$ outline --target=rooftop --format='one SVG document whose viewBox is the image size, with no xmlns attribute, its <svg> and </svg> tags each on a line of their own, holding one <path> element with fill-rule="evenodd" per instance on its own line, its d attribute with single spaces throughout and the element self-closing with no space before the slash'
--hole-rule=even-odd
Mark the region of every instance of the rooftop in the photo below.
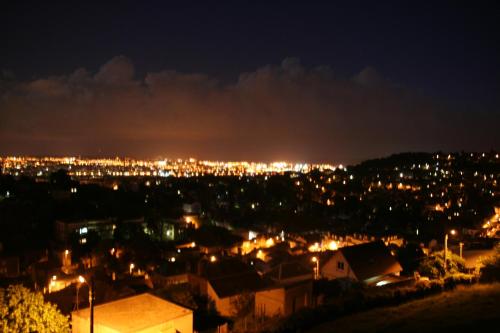
<svg viewBox="0 0 500 333">
<path fill-rule="evenodd" d="M 120 332 L 130 332 L 140 330 L 149 327 L 153 327 L 174 319 L 190 314 L 192 311 L 188 309 L 159 298 L 150 294 L 145 293 L 140 295 L 130 297 L 99 305 L 94 307 L 94 319 L 96 324 L 104 326 Z M 73 317 L 78 316 L 85 319 L 89 318 L 89 307 L 72 313 Z"/>
<path fill-rule="evenodd" d="M 275 267 L 269 272 L 265 274 L 265 276 L 275 281 L 281 281 L 285 280 L 290 279 L 305 277 L 312 279 L 313 275 L 312 269 L 304 267 L 300 262 L 285 262 L 287 263 L 280 264 Z"/>
<path fill-rule="evenodd" d="M 221 278 L 215 279 L 210 279 L 209 282 L 212 287 L 216 293 L 220 298 L 223 298 L 241 294 L 243 292 L 255 292 L 270 287 L 272 284 L 270 280 L 264 279 L 258 274 L 255 272 L 247 272 L 239 275 L 233 276 L 229 276 Z"/>
</svg>

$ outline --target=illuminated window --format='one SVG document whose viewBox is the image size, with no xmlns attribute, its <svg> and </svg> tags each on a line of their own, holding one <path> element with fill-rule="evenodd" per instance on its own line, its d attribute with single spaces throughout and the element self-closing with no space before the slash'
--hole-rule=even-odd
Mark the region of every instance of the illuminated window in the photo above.
<svg viewBox="0 0 500 333">
<path fill-rule="evenodd" d="M 84 228 L 80 228 L 79 232 L 81 233 L 79 234 L 86 234 L 88 231 L 87 227 L 82 227 Z"/>
</svg>

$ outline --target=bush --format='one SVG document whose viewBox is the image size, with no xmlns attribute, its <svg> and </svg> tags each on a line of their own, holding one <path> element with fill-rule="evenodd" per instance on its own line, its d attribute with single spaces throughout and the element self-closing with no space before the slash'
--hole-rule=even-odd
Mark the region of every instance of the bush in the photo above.
<svg viewBox="0 0 500 333">
<path fill-rule="evenodd" d="M 484 260 L 483 263 L 484 267 L 481 269 L 481 273 L 480 282 L 493 282 L 500 281 L 500 244 L 497 244 L 495 248 L 495 254 L 491 257 Z"/>
<path fill-rule="evenodd" d="M 447 268 L 445 272 L 444 263 L 444 251 L 440 251 L 433 254 L 425 258 L 421 263 L 418 270 L 422 276 L 426 276 L 432 279 L 442 278 L 449 274 L 461 273 L 465 272 L 465 261 L 457 255 L 449 251 L 447 253 Z"/>
<path fill-rule="evenodd" d="M 36 332 L 59 333 L 69 333 L 70 331 L 68 318 L 60 313 L 56 306 L 45 302 L 41 293 L 35 293 L 20 285 L 12 285 L 5 289 L 0 289 L 0 332 Z"/>
<path fill-rule="evenodd" d="M 430 294 L 439 292 L 443 290 L 444 290 L 444 280 L 442 279 L 437 279 L 433 280 L 421 280 L 417 282 L 415 286 L 417 290 L 417 293 L 419 293 L 424 296 Z"/>
<path fill-rule="evenodd" d="M 455 273 L 455 274 L 447 276 L 444 280 L 444 285 L 445 289 L 453 289 L 456 285 L 460 284 L 464 284 L 469 285 L 475 282 L 476 282 L 476 278 L 473 274 Z"/>
</svg>

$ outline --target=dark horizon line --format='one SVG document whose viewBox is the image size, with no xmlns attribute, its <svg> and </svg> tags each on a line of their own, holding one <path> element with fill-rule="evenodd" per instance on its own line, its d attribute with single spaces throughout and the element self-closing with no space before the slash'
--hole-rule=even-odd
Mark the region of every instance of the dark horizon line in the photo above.
<svg viewBox="0 0 500 333">
<path fill-rule="evenodd" d="M 467 151 L 463 150 L 457 151 L 445 151 L 441 150 L 433 151 L 399 151 L 376 157 L 368 157 L 360 159 L 356 162 L 347 163 L 326 161 L 314 161 L 314 162 L 302 160 L 303 161 L 282 159 L 274 160 L 268 160 L 248 159 L 244 160 L 238 159 L 220 159 L 200 158 L 193 156 L 183 158 L 179 157 L 166 157 L 162 156 L 142 158 L 129 156 L 121 156 L 117 155 L 113 156 L 93 155 L 61 155 L 57 154 L 51 155 L 30 155 L 32 154 L 14 155 L 8 154 L 6 155 L 0 154 L 0 159 L 13 158 L 68 158 L 91 159 L 118 159 L 142 161 L 172 160 L 180 160 L 185 161 L 191 159 L 198 161 L 225 162 L 232 162 L 241 163 L 245 162 L 252 163 L 268 163 L 283 162 L 295 164 L 303 163 L 304 164 L 319 165 L 323 164 L 351 166 L 355 166 L 367 161 L 388 158 L 394 156 L 408 154 L 427 154 L 431 155 L 436 154 L 449 154 L 453 155 L 462 154 L 490 154 L 499 153 L 499 150 L 491 149 L 487 151 Z"/>
</svg>

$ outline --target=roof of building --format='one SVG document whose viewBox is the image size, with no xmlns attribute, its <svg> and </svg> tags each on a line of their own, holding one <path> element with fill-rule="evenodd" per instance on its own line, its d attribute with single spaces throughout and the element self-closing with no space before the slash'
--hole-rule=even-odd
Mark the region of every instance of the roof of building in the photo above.
<svg viewBox="0 0 500 333">
<path fill-rule="evenodd" d="M 307 268 L 303 266 L 300 262 L 286 262 L 276 266 L 267 273 L 266 272 L 265 276 L 271 279 L 276 281 L 280 281 L 302 277 L 306 276 L 312 278 L 313 272 L 311 268 Z"/>
<path fill-rule="evenodd" d="M 221 278 L 215 279 L 209 279 L 208 281 L 212 287 L 219 298 L 223 298 L 232 296 L 240 294 L 244 292 L 253 292 L 267 288 L 273 284 L 269 280 L 262 278 L 258 273 L 254 272 L 245 272 L 238 275 L 233 275 Z"/>
<path fill-rule="evenodd" d="M 339 250 L 343 255 L 357 278 L 361 281 L 378 276 L 397 273 L 403 270 L 399 263 L 382 241 L 378 241 L 340 248 Z"/>
<path fill-rule="evenodd" d="M 193 313 L 188 309 L 146 293 L 95 306 L 94 309 L 94 320 L 95 324 L 104 326 L 120 332 L 133 332 L 156 326 L 169 321 Z M 78 316 L 84 318 L 89 318 L 89 307 L 72 313 L 73 317 Z"/>
<path fill-rule="evenodd" d="M 207 279 L 215 279 L 239 275 L 243 273 L 253 273 L 256 271 L 252 266 L 248 265 L 240 260 L 235 258 L 223 257 L 215 262 L 211 262 L 207 260 L 202 260 L 197 264 L 199 265 L 198 270 L 199 268 L 198 274 L 203 277 Z"/>
</svg>

